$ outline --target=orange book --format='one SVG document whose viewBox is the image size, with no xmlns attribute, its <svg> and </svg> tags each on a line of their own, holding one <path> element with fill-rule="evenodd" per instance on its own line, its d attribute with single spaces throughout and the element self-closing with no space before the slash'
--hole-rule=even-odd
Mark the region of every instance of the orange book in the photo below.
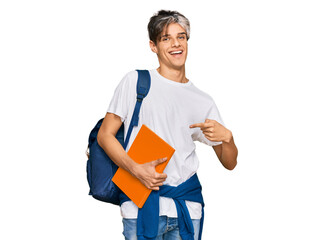
<svg viewBox="0 0 322 240">
<path fill-rule="evenodd" d="M 167 161 L 163 163 L 156 166 L 156 172 L 162 173 L 175 151 L 171 146 L 150 129 L 145 125 L 143 124 L 132 144 L 127 154 L 137 163 L 142 164 L 162 158 L 167 157 Z M 119 167 L 112 180 L 139 208 L 142 208 L 144 204 L 152 190 L 145 187 L 140 181 L 125 170 Z"/>
</svg>

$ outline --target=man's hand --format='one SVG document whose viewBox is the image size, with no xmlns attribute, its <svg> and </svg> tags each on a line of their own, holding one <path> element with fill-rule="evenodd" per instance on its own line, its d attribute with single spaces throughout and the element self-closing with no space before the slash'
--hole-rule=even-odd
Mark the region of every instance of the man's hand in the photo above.
<svg viewBox="0 0 322 240">
<path fill-rule="evenodd" d="M 204 123 L 198 123 L 190 125 L 190 128 L 200 127 L 201 130 L 207 139 L 211 141 L 220 142 L 220 141 L 228 143 L 230 142 L 232 138 L 232 134 L 231 131 L 226 128 L 215 120 L 207 119 L 206 119 Z"/>
<path fill-rule="evenodd" d="M 154 161 L 143 164 L 137 164 L 134 169 L 132 173 L 133 175 L 141 181 L 141 183 L 145 185 L 148 189 L 155 190 L 159 190 L 159 186 L 162 186 L 164 181 L 166 180 L 167 176 L 165 173 L 160 173 L 156 172 L 155 167 L 160 164 L 166 161 L 167 160 L 166 156 L 165 158 L 161 158 Z"/>
</svg>

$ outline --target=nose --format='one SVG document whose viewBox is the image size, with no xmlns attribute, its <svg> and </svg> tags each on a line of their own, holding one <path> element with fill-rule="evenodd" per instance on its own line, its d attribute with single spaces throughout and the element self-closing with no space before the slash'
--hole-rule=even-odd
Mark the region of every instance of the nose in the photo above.
<svg viewBox="0 0 322 240">
<path fill-rule="evenodd" d="M 179 47 L 180 45 L 180 43 L 177 38 L 174 38 L 172 42 L 172 47 Z"/>
</svg>

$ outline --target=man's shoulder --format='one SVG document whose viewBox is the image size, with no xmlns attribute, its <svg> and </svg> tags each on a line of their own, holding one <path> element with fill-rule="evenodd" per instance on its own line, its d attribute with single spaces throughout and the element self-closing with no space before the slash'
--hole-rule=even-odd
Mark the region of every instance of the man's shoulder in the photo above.
<svg viewBox="0 0 322 240">
<path fill-rule="evenodd" d="M 137 71 L 134 70 L 132 71 L 127 72 L 119 82 L 118 86 L 125 89 L 128 89 L 136 86 L 138 74 L 137 75 Z"/>
<path fill-rule="evenodd" d="M 213 99 L 211 95 L 197 87 L 195 84 L 191 84 L 191 86 L 196 94 L 202 98 L 207 99 L 205 100 L 213 101 Z"/>
<path fill-rule="evenodd" d="M 124 84 L 132 84 L 136 85 L 137 84 L 138 76 L 138 72 L 137 70 L 133 70 L 128 72 L 124 75 L 124 76 L 122 80 L 123 83 L 124 81 Z M 148 71 L 151 77 L 152 80 L 153 77 L 153 70 L 151 70 L 145 69 L 147 71 Z M 144 70 L 144 69 L 140 69 L 140 70 Z"/>
<path fill-rule="evenodd" d="M 135 70 L 133 70 L 128 72 L 124 75 L 123 80 L 126 81 L 134 81 L 132 80 L 137 79 L 138 75 L 137 71 Z"/>
</svg>

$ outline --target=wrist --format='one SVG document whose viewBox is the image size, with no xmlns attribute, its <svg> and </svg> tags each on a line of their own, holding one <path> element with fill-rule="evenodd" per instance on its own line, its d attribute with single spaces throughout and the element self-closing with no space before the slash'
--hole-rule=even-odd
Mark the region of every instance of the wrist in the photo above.
<svg viewBox="0 0 322 240">
<path fill-rule="evenodd" d="M 229 130 L 227 130 L 226 136 L 223 141 L 224 143 L 228 143 L 228 144 L 232 142 L 233 140 L 232 132 Z"/>
<path fill-rule="evenodd" d="M 138 171 L 138 166 L 141 165 L 135 162 L 135 161 L 131 159 L 131 164 L 129 166 L 129 171 L 131 174 L 132 175 L 135 177 L 137 177 Z"/>
</svg>

